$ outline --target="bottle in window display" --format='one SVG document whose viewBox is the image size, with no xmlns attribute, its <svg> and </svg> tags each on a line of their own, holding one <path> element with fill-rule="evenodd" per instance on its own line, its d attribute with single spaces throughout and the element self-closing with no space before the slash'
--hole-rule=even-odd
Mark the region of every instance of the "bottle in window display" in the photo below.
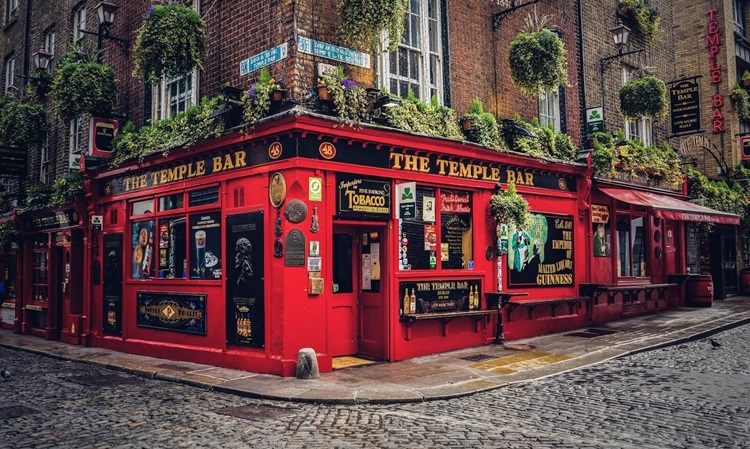
<svg viewBox="0 0 750 449">
<path fill-rule="evenodd" d="M 403 314 L 409 314 L 410 312 L 410 298 L 409 294 L 408 289 L 405 289 L 405 294 L 403 300 Z"/>
<path fill-rule="evenodd" d="M 147 245 L 145 249 L 143 261 L 142 270 L 144 274 L 144 277 L 149 277 L 150 271 L 151 258 L 153 241 L 153 232 L 150 232 L 148 241 Z"/>
<path fill-rule="evenodd" d="M 415 289 L 412 289 L 409 305 L 411 314 L 415 314 L 416 312 L 416 300 Z"/>
</svg>

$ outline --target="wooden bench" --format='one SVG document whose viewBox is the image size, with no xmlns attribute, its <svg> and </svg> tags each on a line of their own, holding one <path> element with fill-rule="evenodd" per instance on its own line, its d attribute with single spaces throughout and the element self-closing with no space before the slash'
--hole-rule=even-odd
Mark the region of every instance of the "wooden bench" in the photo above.
<svg viewBox="0 0 750 449">
<path fill-rule="evenodd" d="M 487 310 L 475 310 L 463 311 L 441 312 L 436 312 L 413 314 L 405 314 L 401 316 L 401 321 L 404 321 L 410 324 L 417 321 L 434 320 L 440 320 L 442 323 L 442 332 L 443 336 L 446 336 L 446 328 L 448 323 L 455 318 L 468 317 L 474 320 L 475 328 L 476 333 L 478 330 L 477 326 L 479 319 L 497 313 L 495 309 L 489 309 Z"/>
<path fill-rule="evenodd" d="M 551 310 L 551 317 L 557 316 L 557 307 L 563 304 L 568 305 L 568 314 L 572 316 L 575 306 L 588 300 L 590 298 L 583 296 L 576 296 L 578 297 L 547 298 L 532 300 L 520 300 L 512 299 L 507 303 L 508 313 L 508 321 L 511 321 L 511 315 L 514 309 L 520 306 L 526 307 L 528 314 L 528 319 L 531 320 L 532 318 L 533 311 L 536 307 L 544 305 L 550 306 Z"/>
</svg>

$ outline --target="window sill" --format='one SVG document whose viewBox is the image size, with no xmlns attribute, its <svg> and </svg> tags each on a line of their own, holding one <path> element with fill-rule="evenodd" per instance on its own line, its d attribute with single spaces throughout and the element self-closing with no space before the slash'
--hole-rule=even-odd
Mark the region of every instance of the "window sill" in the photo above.
<svg viewBox="0 0 750 449">
<path fill-rule="evenodd" d="M 7 31 L 12 25 L 18 21 L 17 17 L 14 15 L 7 20 L 4 26 L 3 31 Z"/>
</svg>

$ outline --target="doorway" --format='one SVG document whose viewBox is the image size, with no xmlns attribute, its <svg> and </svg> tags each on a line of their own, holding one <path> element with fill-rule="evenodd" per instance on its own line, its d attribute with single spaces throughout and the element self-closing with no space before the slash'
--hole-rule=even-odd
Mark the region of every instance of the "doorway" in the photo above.
<svg viewBox="0 0 750 449">
<path fill-rule="evenodd" d="M 385 226 L 359 226 L 335 227 L 333 235 L 333 252 L 332 259 L 333 269 L 332 296 L 329 325 L 330 346 L 332 356 L 359 355 L 378 360 L 386 359 L 387 311 L 386 303 L 387 291 L 385 272 L 383 266 L 386 257 Z"/>
</svg>

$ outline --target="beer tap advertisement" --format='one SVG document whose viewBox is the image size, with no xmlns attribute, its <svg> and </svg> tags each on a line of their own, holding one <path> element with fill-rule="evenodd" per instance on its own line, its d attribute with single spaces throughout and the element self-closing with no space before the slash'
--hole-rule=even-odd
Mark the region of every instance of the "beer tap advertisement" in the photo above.
<svg viewBox="0 0 750 449">
<path fill-rule="evenodd" d="M 221 216 L 219 212 L 193 215 L 190 218 L 190 237 L 192 243 L 190 249 L 192 253 L 190 257 L 190 279 L 222 279 L 221 254 Z"/>
</svg>

